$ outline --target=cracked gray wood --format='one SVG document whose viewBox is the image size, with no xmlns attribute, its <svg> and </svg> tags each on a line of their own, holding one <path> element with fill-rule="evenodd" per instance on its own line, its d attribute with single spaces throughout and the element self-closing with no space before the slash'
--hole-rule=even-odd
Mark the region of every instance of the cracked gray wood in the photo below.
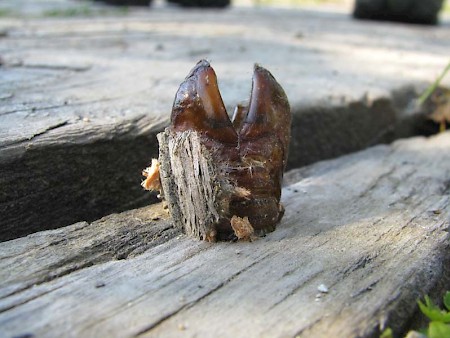
<svg viewBox="0 0 450 338">
<path fill-rule="evenodd" d="M 286 174 L 289 186 L 284 188 L 282 198 L 287 212 L 275 231 L 254 242 L 222 243 L 213 244 L 192 240 L 172 229 L 159 205 L 106 217 L 92 224 L 80 223 L 56 230 L 42 232 L 0 244 L 0 331 L 3 336 L 33 335 L 51 337 L 207 337 L 211 336 L 230 337 L 374 337 L 386 324 L 401 333 L 416 310 L 416 299 L 427 293 L 440 297 L 450 281 L 449 221 L 450 217 L 450 131 L 431 138 L 415 138 L 396 142 L 391 146 L 377 146 L 361 152 L 316 164 Z M 328 289 L 328 293 L 322 293 L 317 289 L 323 283 Z"/>
<path fill-rule="evenodd" d="M 0 7 L 12 12 L 12 16 L 5 15 L 0 22 L 1 59 L 0 114 L 0 240 L 16 238 L 39 230 L 53 228 L 81 221 L 90 221 L 113 212 L 144 205 L 153 201 L 139 186 L 140 171 L 157 152 L 156 134 L 167 124 L 174 95 L 180 82 L 199 58 L 210 58 L 217 71 L 222 94 L 229 111 L 236 103 L 249 99 L 253 62 L 259 62 L 271 71 L 286 90 L 294 115 L 289 168 L 296 167 L 416 133 L 424 116 L 411 114 L 408 106 L 426 82 L 432 82 L 448 62 L 450 25 L 433 28 L 352 21 L 346 13 L 237 7 L 224 11 L 183 10 L 175 8 L 136 9 L 128 12 L 106 11 L 95 2 L 12 0 L 2 0 Z M 65 16 L 65 8 L 86 7 L 91 17 Z M 48 17 L 52 4 L 60 17 Z M 110 184 L 99 184 L 104 176 Z"/>
</svg>

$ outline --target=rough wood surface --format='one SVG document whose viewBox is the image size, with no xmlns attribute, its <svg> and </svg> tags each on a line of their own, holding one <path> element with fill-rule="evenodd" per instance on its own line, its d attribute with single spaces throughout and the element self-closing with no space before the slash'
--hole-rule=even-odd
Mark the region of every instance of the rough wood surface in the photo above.
<svg viewBox="0 0 450 338">
<path fill-rule="evenodd" d="M 450 219 L 450 132 L 429 139 L 419 138 L 395 142 L 392 146 L 379 146 L 334 160 L 322 162 L 288 174 L 291 184 L 284 189 L 282 199 L 287 211 L 276 231 L 255 242 L 221 243 L 212 244 L 193 240 L 174 231 L 158 205 L 111 216 L 90 224 L 82 223 L 2 243 L 0 257 L 0 333 L 7 337 L 26 335 L 54 337 L 68 336 L 99 337 L 208 337 L 212 335 L 224 337 L 374 337 L 386 324 L 401 332 L 416 309 L 416 299 L 426 293 L 440 292 L 450 285 L 449 223 Z M 328 293 L 322 293 L 317 289 L 323 283 L 328 289 Z M 151 221 L 156 211 L 161 220 Z"/>
<path fill-rule="evenodd" d="M 217 197 L 222 190 L 224 194 L 232 194 L 225 192 L 226 187 L 232 188 L 224 176 L 220 182 L 219 167 L 213 160 L 210 154 L 201 143 L 199 135 L 193 132 L 174 133 L 167 129 L 162 133 L 158 134 L 159 147 L 160 175 L 164 198 L 175 226 L 194 238 L 214 241 L 217 235 L 215 225 L 221 216 Z"/>
<path fill-rule="evenodd" d="M 421 117 L 410 113 L 408 106 L 420 90 L 422 83 L 433 81 L 448 62 L 449 24 L 433 28 L 352 21 L 347 13 L 266 8 L 234 8 L 224 11 L 184 10 L 166 7 L 125 11 L 106 10 L 96 2 L 57 0 L 1 0 L 0 10 L 5 9 L 0 25 L 0 240 L 15 238 L 38 230 L 58 227 L 82 220 L 91 221 L 109 213 L 147 204 L 151 197 L 139 187 L 140 171 L 157 152 L 156 134 L 167 124 L 173 98 L 180 81 L 200 58 L 211 58 L 219 76 L 221 91 L 228 108 L 249 98 L 253 63 L 258 62 L 270 69 L 285 89 L 293 109 L 293 133 L 289 166 L 296 167 L 416 133 Z"/>
</svg>

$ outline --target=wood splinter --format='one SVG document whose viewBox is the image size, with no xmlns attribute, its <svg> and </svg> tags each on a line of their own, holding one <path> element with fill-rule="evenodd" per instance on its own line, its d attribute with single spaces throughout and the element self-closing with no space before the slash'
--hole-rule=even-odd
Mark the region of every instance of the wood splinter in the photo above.
<svg viewBox="0 0 450 338">
<path fill-rule="evenodd" d="M 159 143 L 159 160 L 152 160 L 152 166 L 144 170 L 143 174 L 146 178 L 142 186 L 149 190 L 159 190 L 161 198 L 165 199 L 175 225 L 183 229 L 189 236 L 208 241 L 227 240 L 235 238 L 243 240 L 250 240 L 274 230 L 284 213 L 284 208 L 280 203 L 282 179 L 287 160 L 290 135 L 291 115 L 288 100 L 282 88 L 270 73 L 259 65 L 255 65 L 249 107 L 237 106 L 232 120 L 229 119 L 220 94 L 215 73 L 207 61 L 201 60 L 193 69 L 180 86 L 176 95 L 171 117 L 171 125 L 157 136 Z"/>
</svg>

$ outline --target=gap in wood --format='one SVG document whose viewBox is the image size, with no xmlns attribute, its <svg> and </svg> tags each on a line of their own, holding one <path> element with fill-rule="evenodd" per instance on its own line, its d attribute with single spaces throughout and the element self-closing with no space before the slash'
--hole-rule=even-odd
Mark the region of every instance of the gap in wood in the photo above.
<svg viewBox="0 0 450 338">
<path fill-rule="evenodd" d="M 156 196 L 142 190 L 140 186 L 141 170 L 149 164 L 152 158 L 158 158 L 158 146 L 156 138 L 159 129 L 144 135 L 107 139 L 86 144 L 63 144 L 55 146 L 30 147 L 21 157 L 0 161 L 0 181 L 2 188 L 0 195 L 0 241 L 9 240 L 43 230 L 58 228 L 80 221 L 93 221 L 109 214 L 135 208 L 157 202 Z M 293 110 L 292 135 L 287 170 L 304 166 L 322 160 L 336 157 L 382 143 L 389 143 L 397 139 L 419 135 L 430 135 L 438 131 L 438 126 L 425 118 L 424 114 L 406 114 L 408 107 L 417 95 L 412 88 L 404 88 L 392 94 L 392 98 L 379 99 L 369 104 L 364 100 L 339 106 L 318 106 Z"/>
</svg>

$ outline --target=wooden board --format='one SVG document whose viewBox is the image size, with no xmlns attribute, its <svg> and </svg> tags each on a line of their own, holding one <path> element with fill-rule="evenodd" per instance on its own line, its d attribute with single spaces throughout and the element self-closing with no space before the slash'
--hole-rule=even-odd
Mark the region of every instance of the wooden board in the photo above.
<svg viewBox="0 0 450 338">
<path fill-rule="evenodd" d="M 0 241 L 20 237 L 36 231 L 68 225 L 78 221 L 92 221 L 107 214 L 145 205 L 153 201 L 140 187 L 140 172 L 157 154 L 156 134 L 167 124 L 174 96 L 179 84 L 200 58 L 209 58 L 217 72 L 222 95 L 230 113 L 235 104 L 249 99 L 253 63 L 258 62 L 271 71 L 287 92 L 294 114 L 289 168 L 293 168 L 418 133 L 423 121 L 423 111 L 416 116 L 409 106 L 426 82 L 432 82 L 448 62 L 449 26 L 430 28 L 354 21 L 344 13 L 266 8 L 233 8 L 223 11 L 186 10 L 160 7 L 122 11 L 105 10 L 95 2 L 59 0 L 37 2 L 33 0 L 2 0 L 0 7 L 13 12 L 0 20 L 0 187 Z"/>
<path fill-rule="evenodd" d="M 395 142 L 392 146 L 379 146 L 334 160 L 323 162 L 289 173 L 286 178 L 291 184 L 284 188 L 282 199 L 287 211 L 276 231 L 254 242 L 220 243 L 214 244 L 196 241 L 173 230 L 160 204 L 107 217 L 92 223 L 79 223 L 55 230 L 42 232 L 0 244 L 0 335 L 9 337 L 28 335 L 52 337 L 162 337 L 370 337 L 376 336 L 380 329 L 388 325 L 398 332 L 404 329 L 416 310 L 416 299 L 427 293 L 437 295 L 449 287 L 450 267 L 449 232 L 450 208 L 450 132 L 429 139 L 417 138 Z M 321 284 L 327 287 L 328 293 L 318 291 Z"/>
</svg>

